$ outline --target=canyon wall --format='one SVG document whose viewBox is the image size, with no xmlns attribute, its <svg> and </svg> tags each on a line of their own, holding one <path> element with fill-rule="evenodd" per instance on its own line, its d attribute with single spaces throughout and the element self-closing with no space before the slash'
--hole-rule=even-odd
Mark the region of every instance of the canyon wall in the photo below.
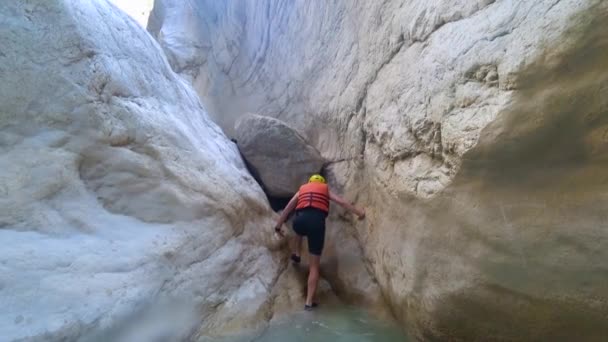
<svg viewBox="0 0 608 342">
<path fill-rule="evenodd" d="M 608 4 L 600 0 L 352 1 L 254 1 L 157 0 L 147 27 L 163 48 L 173 69 L 191 83 L 209 110 L 211 117 L 231 136 L 235 120 L 247 111 L 280 119 L 302 132 L 329 162 L 330 186 L 367 207 L 368 218 L 358 223 L 338 212 L 330 225 L 345 227 L 348 236 L 354 237 L 363 255 L 361 259 L 376 279 L 393 311 L 416 338 L 428 340 L 601 340 L 607 333 L 606 251 L 605 206 L 606 121 L 608 85 L 607 61 L 608 33 L 602 26 L 608 17 Z"/>
<path fill-rule="evenodd" d="M 203 334 L 223 334 L 254 327 L 270 319 L 273 287 L 285 262 L 278 253 L 279 242 L 273 235 L 274 216 L 260 187 L 248 173 L 235 146 L 209 118 L 193 89 L 172 71 L 160 47 L 140 25 L 106 1 L 29 0 L 0 3 L 0 200 L 0 304 L 0 329 L 3 341 L 73 340 L 86 341 L 150 341 L 161 336 L 167 340 L 179 340 Z"/>
</svg>

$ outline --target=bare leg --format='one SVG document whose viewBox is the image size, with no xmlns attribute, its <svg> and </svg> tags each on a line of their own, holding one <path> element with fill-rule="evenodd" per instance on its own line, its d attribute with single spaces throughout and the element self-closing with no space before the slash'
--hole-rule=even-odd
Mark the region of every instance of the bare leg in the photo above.
<svg viewBox="0 0 608 342">
<path fill-rule="evenodd" d="M 320 260 L 320 256 L 318 255 L 309 254 L 309 272 L 307 293 L 306 304 L 308 306 L 312 305 L 313 301 L 317 288 L 319 277 Z"/>
</svg>

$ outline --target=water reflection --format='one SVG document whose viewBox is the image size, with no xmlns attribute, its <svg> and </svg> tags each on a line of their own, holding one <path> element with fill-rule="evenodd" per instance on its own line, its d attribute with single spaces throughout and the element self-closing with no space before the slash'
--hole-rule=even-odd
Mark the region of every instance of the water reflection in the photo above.
<svg viewBox="0 0 608 342">
<path fill-rule="evenodd" d="M 316 311 L 308 312 L 304 311 L 290 315 L 279 322 L 271 324 L 267 329 L 255 336 L 245 336 L 239 338 L 216 340 L 218 342 L 243 342 L 248 341 L 263 342 L 278 341 L 295 342 L 302 341 L 308 342 L 312 341 L 351 342 L 382 342 L 405 341 L 409 340 L 395 324 L 377 320 L 369 314 L 359 309 L 350 307 L 342 307 L 340 308 L 320 308 Z"/>
</svg>

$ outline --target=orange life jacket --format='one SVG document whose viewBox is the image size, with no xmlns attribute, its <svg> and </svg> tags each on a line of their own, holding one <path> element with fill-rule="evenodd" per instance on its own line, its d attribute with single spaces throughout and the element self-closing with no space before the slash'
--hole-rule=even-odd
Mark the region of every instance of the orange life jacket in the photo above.
<svg viewBox="0 0 608 342">
<path fill-rule="evenodd" d="M 330 201 L 329 192 L 327 184 L 315 182 L 313 182 L 302 185 L 299 190 L 298 199 L 296 209 L 301 209 L 311 207 L 317 208 L 327 213 L 329 212 L 329 207 Z"/>
</svg>

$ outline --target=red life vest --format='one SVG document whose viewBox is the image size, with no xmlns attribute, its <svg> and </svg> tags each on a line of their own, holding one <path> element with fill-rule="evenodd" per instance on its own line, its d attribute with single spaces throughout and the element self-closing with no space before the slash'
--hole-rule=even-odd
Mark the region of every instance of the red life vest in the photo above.
<svg viewBox="0 0 608 342">
<path fill-rule="evenodd" d="M 328 187 L 327 184 L 316 182 L 313 182 L 302 185 L 299 190 L 298 199 L 296 209 L 301 209 L 305 208 L 312 207 L 319 209 L 327 213 L 329 212 L 329 204 L 330 200 Z"/>
</svg>

